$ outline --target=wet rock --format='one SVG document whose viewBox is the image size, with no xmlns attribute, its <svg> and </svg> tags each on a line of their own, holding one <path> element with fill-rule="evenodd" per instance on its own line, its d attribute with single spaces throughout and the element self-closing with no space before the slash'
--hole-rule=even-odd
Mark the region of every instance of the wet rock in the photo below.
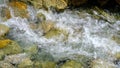
<svg viewBox="0 0 120 68">
<path fill-rule="evenodd" d="M 120 52 L 117 52 L 115 55 L 116 58 L 119 59 L 120 59 Z"/>
<path fill-rule="evenodd" d="M 81 65 L 82 64 L 75 61 L 71 60 L 69 61 L 68 61 L 61 66 L 60 68 L 85 68 Z"/>
<path fill-rule="evenodd" d="M 45 21 L 39 24 L 39 27 L 44 31 L 42 32 L 46 33 L 51 30 L 54 26 L 54 22 L 50 20 L 46 20 L 48 21 Z"/>
<path fill-rule="evenodd" d="M 91 68 L 115 68 L 115 65 L 114 64 L 100 59 L 95 59 L 97 60 L 93 60 L 91 64 Z"/>
<path fill-rule="evenodd" d="M 11 64 L 7 62 L 1 61 L 0 61 L 0 68 L 16 68 Z"/>
<path fill-rule="evenodd" d="M 42 63 L 42 68 L 56 68 L 56 64 L 53 62 L 42 62 L 41 65 Z"/>
<path fill-rule="evenodd" d="M 37 17 L 37 22 L 41 22 L 46 20 L 46 18 L 44 14 L 40 13 L 38 13 L 36 17 Z"/>
<path fill-rule="evenodd" d="M 34 46 L 29 46 L 29 47 L 24 49 L 24 52 L 28 54 L 36 54 L 37 53 L 39 49 L 37 45 L 32 45 Z"/>
<path fill-rule="evenodd" d="M 33 66 L 33 62 L 28 58 L 24 59 L 18 66 L 18 68 L 35 68 Z"/>
<path fill-rule="evenodd" d="M 11 16 L 9 8 L 5 7 L 0 7 L 0 16 L 3 22 L 4 21 L 5 21 L 11 18 Z"/>
<path fill-rule="evenodd" d="M 10 41 L 9 45 L 8 43 L 6 47 L 0 49 L 1 50 L 4 52 L 4 55 L 14 54 L 18 54 L 18 53 L 22 52 L 22 50 L 20 46 L 15 42 L 14 41 Z"/>
<path fill-rule="evenodd" d="M 9 27 L 5 26 L 7 25 L 0 24 L 0 38 L 4 37 L 6 33 L 7 34 L 9 31 Z"/>
<path fill-rule="evenodd" d="M 36 61 L 54 61 L 54 60 L 53 56 L 49 53 L 44 51 L 45 50 L 38 50 L 40 51 L 35 54 L 31 54 L 31 55 L 30 59 Z"/>
<path fill-rule="evenodd" d="M 16 1 L 12 1 L 14 2 L 10 2 L 8 5 L 13 9 L 14 16 L 17 17 L 28 18 L 29 17 L 27 9 L 27 5 L 25 3 Z"/>
<path fill-rule="evenodd" d="M 25 53 L 21 53 L 23 54 L 10 55 L 5 57 L 4 61 L 7 62 L 14 64 L 18 64 L 22 62 L 23 60 L 27 58 L 27 54 Z"/>
<path fill-rule="evenodd" d="M 29 0 L 22 1 L 24 0 L 21 1 L 25 2 L 29 2 L 37 9 L 43 8 L 50 9 L 48 8 L 53 7 L 57 9 L 65 9 L 67 6 L 67 4 L 65 0 L 33 0 L 35 1 Z"/>
<path fill-rule="evenodd" d="M 36 61 L 34 64 L 35 68 L 56 68 L 56 63 L 54 62 L 46 61 L 42 62 L 38 61 L 40 62 Z"/>
<path fill-rule="evenodd" d="M 3 40 L 0 40 L 0 48 L 4 48 L 12 42 L 11 40 L 7 39 Z"/>
</svg>

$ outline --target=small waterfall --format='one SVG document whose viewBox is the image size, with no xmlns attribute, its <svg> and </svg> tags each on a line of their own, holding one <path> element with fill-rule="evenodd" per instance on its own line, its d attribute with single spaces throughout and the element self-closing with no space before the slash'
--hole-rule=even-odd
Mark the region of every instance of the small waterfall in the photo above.
<svg viewBox="0 0 120 68">
<path fill-rule="evenodd" d="M 106 60 L 111 60 L 115 58 L 111 56 L 114 54 L 120 51 L 120 44 L 116 43 L 115 41 L 111 39 L 113 35 L 115 35 L 117 31 L 120 31 L 120 21 L 118 20 L 116 20 L 114 24 L 110 24 L 107 22 L 103 20 L 100 20 L 92 18 L 91 15 L 84 10 L 80 11 L 76 10 L 72 11 L 73 10 L 66 9 L 64 12 L 60 13 L 55 12 L 55 13 L 50 10 L 48 11 L 41 9 L 37 11 L 35 10 L 30 6 L 28 6 L 28 10 L 31 17 L 30 20 L 26 19 L 27 18 L 13 17 L 6 21 L 1 21 L 0 23 L 4 24 L 10 27 L 11 28 L 10 35 L 9 33 L 10 38 L 15 40 L 25 47 L 34 44 L 38 45 L 39 47 L 44 49 L 52 54 L 56 60 L 67 57 L 71 58 L 75 58 L 77 54 L 78 55 L 85 55 L 89 57 L 105 59 Z M 47 20 L 51 20 L 55 22 L 55 26 L 65 30 L 68 34 L 68 39 L 65 41 L 63 41 L 63 36 L 57 37 L 59 38 L 54 38 L 48 39 L 41 35 L 43 33 L 42 31 L 38 31 L 38 33 L 31 29 L 29 25 L 31 22 L 35 22 L 35 17 L 37 13 L 41 13 L 45 15 L 46 19 Z"/>
</svg>

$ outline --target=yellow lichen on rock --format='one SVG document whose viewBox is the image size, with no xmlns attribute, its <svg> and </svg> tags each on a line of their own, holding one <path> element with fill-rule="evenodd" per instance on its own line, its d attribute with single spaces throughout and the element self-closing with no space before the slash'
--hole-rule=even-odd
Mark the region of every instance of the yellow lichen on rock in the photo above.
<svg viewBox="0 0 120 68">
<path fill-rule="evenodd" d="M 0 40 L 0 48 L 4 48 L 5 47 L 12 42 L 10 41 L 12 40 L 6 39 L 4 40 Z"/>
</svg>

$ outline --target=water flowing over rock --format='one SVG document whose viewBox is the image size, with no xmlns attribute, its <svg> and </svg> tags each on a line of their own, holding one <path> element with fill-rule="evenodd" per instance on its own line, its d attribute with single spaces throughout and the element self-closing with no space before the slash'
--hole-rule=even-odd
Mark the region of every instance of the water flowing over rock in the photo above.
<svg viewBox="0 0 120 68">
<path fill-rule="evenodd" d="M 5 0 L 3 4 L 0 4 L 1 9 L 0 10 L 1 11 L 6 13 L 0 18 L 0 67 L 5 68 L 5 66 L 9 68 L 63 68 L 100 68 L 98 67 L 105 68 L 115 68 L 115 67 L 119 68 L 120 56 L 119 54 L 120 50 L 120 44 L 119 40 L 120 36 L 120 22 L 119 13 L 114 13 L 107 9 L 103 9 L 102 7 L 108 4 L 110 0 L 94 0 L 91 2 L 88 0 L 9 0 Z M 100 7 L 96 6 L 96 3 L 101 5 Z M 93 7 L 89 6 L 90 5 L 89 3 L 93 4 Z M 116 9 L 119 7 L 117 4 Z M 5 16 L 6 20 L 3 19 Z M 65 10 L 63 11 L 61 13 L 61 10 Z M 86 7 L 82 7 L 80 6 L 85 6 Z M 2 63 L 3 67 L 1 65 Z M 112 10 L 115 11 L 117 10 Z"/>
</svg>

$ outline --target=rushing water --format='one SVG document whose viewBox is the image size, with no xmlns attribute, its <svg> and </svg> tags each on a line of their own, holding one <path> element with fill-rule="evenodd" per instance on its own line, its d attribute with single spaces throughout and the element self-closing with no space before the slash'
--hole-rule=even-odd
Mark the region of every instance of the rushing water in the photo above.
<svg viewBox="0 0 120 68">
<path fill-rule="evenodd" d="M 88 13 L 84 10 L 71 10 L 67 9 L 63 12 L 59 13 L 51 11 L 52 10 L 46 11 L 42 9 L 36 11 L 30 6 L 28 6 L 28 10 L 31 17 L 29 20 L 20 18 L 21 17 L 14 17 L 14 16 L 10 7 L 12 18 L 6 21 L 1 21 L 0 23 L 2 23 L 9 26 L 11 28 L 10 35 L 9 33 L 10 38 L 15 40 L 19 42 L 22 45 L 26 47 L 26 46 L 30 46 L 31 44 L 35 44 L 44 49 L 51 54 L 52 54 L 55 59 L 58 60 L 62 58 L 66 58 L 67 57 L 71 59 L 77 59 L 76 56 L 83 55 L 90 57 L 97 58 L 105 59 L 106 60 L 110 60 L 114 59 L 113 55 L 117 52 L 119 52 L 120 50 L 120 44 L 116 43 L 115 41 L 111 39 L 113 35 L 117 35 L 117 32 L 120 31 L 120 21 L 118 20 L 116 20 L 114 24 L 108 24 L 110 23 L 103 20 L 98 20 L 91 17 L 91 14 Z M 36 13 L 41 13 L 45 15 L 46 19 L 47 20 L 51 20 L 55 22 L 55 26 L 65 30 L 68 34 L 68 39 L 65 41 L 63 41 L 63 36 L 62 35 L 56 38 L 47 39 L 42 35 L 42 31 L 35 31 L 30 28 L 29 24 L 33 22 L 34 23 L 36 19 L 36 17 L 35 19 Z"/>
</svg>

